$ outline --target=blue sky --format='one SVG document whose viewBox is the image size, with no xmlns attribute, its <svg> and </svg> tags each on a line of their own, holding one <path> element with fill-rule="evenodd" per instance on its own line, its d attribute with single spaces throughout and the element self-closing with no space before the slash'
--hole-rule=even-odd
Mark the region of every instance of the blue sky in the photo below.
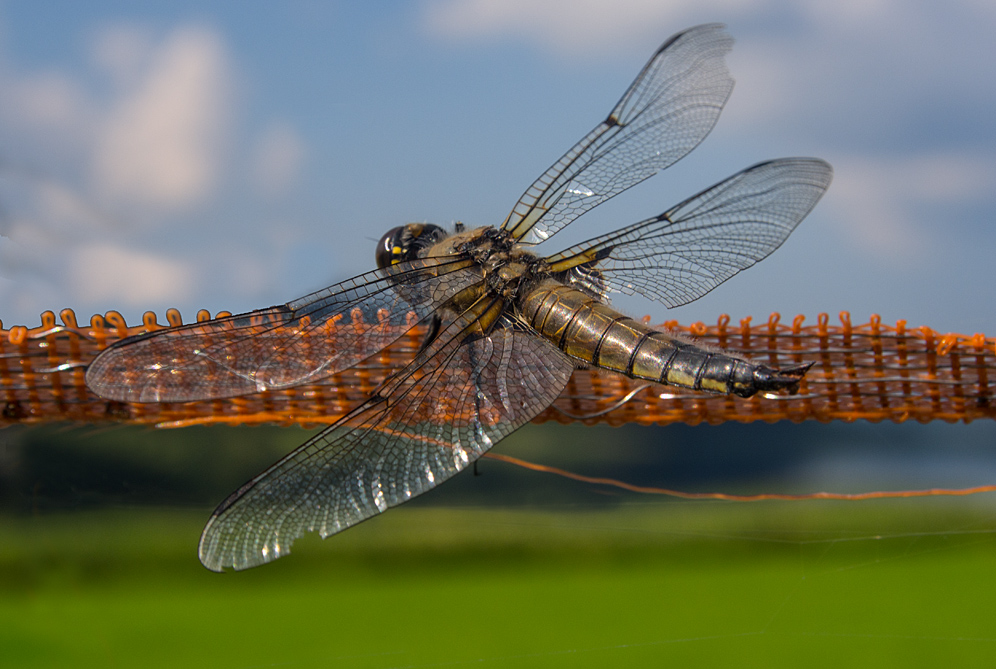
<svg viewBox="0 0 996 669">
<path fill-rule="evenodd" d="M 947 331 L 996 333 L 996 318 L 986 286 L 996 248 L 996 5 L 986 0 L 939 3 L 890 0 L 785 1 L 777 0 L 575 1 L 465 0 L 359 3 L 129 3 L 0 2 L 0 316 L 6 324 L 37 325 L 40 310 L 73 307 L 81 318 L 115 308 L 136 322 L 143 311 L 178 307 L 188 321 L 198 308 L 240 311 L 281 303 L 373 267 L 373 244 L 386 229 L 408 222 L 499 224 L 526 186 L 607 113 L 657 46 L 676 31 L 704 21 L 724 21 L 737 41 L 728 63 L 738 84 L 714 132 L 679 164 L 588 214 L 547 244 L 549 251 L 644 218 L 759 160 L 790 155 L 822 156 L 835 166 L 835 182 L 817 209 L 773 256 L 693 304 L 669 312 L 657 304 L 626 300 L 618 303 L 632 315 L 712 321 L 721 313 L 758 318 L 850 310 L 858 323 L 874 312 Z"/>
</svg>

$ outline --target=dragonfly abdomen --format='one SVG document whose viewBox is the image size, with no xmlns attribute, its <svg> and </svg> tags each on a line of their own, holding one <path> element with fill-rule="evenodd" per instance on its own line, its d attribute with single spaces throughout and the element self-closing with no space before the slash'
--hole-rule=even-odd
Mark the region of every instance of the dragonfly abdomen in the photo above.
<svg viewBox="0 0 996 669">
<path fill-rule="evenodd" d="M 630 377 L 697 390 L 748 397 L 763 390 L 795 389 L 810 365 L 777 370 L 720 352 L 703 349 L 688 341 L 649 327 L 618 312 L 587 294 L 555 281 L 545 281 L 524 296 L 520 303 L 521 313 L 535 329 L 569 355 L 592 365 L 621 373 Z"/>
</svg>

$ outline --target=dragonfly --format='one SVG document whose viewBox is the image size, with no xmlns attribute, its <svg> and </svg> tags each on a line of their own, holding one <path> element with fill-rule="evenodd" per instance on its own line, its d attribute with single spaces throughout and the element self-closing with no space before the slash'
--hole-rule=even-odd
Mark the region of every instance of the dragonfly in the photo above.
<svg viewBox="0 0 996 669">
<path fill-rule="evenodd" d="M 134 336 L 110 345 L 87 368 L 86 383 L 102 398 L 126 402 L 190 402 L 284 389 L 317 380 L 358 365 L 416 326 L 428 332 L 419 351 L 350 412 L 231 494 L 214 510 L 200 538 L 199 559 L 209 570 L 247 569 L 288 554 L 294 541 L 308 531 L 327 537 L 416 497 L 467 468 L 502 439 L 549 407 L 563 390 L 576 367 L 593 366 L 656 383 L 737 396 L 795 392 L 809 366 L 774 369 L 729 352 L 702 348 L 683 338 L 627 317 L 610 306 L 611 293 L 642 295 L 672 308 L 692 301 L 772 253 L 813 208 L 831 183 L 832 166 L 815 158 L 785 158 L 758 163 L 702 191 L 658 215 L 547 256 L 534 249 L 589 210 L 675 163 L 698 145 L 712 129 L 734 86 L 724 59 L 734 42 L 721 24 L 697 26 L 672 36 L 656 51 L 608 116 L 529 186 L 501 225 L 447 230 L 424 222 L 388 230 L 376 248 L 376 269 L 283 305 Z"/>
</svg>

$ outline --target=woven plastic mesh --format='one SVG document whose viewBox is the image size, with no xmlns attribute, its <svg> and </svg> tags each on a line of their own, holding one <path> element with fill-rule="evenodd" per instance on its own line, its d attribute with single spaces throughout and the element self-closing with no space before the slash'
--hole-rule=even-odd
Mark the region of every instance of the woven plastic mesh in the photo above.
<svg viewBox="0 0 996 669">
<path fill-rule="evenodd" d="M 760 395 L 747 399 L 707 394 L 630 380 L 617 374 L 595 370 L 577 370 L 561 397 L 535 420 L 655 424 L 739 421 L 818 420 L 965 421 L 996 417 L 991 379 L 996 378 L 996 340 L 981 335 L 939 334 L 928 327 L 908 328 L 904 320 L 888 327 L 875 315 L 866 324 L 852 325 L 849 313 L 841 312 L 838 324 L 831 325 L 825 313 L 808 326 L 803 315 L 786 324 L 777 313 L 755 325 L 748 317 L 735 326 L 725 314 L 714 325 L 667 322 L 661 327 L 694 337 L 700 344 L 738 351 L 775 368 L 815 361 L 796 395 Z M 60 421 L 112 421 L 173 427 L 197 424 L 329 424 L 369 395 L 385 377 L 411 359 L 424 336 L 417 329 L 366 362 L 318 383 L 224 400 L 178 404 L 127 404 L 106 401 L 89 392 L 84 383 L 85 368 L 98 352 L 120 338 L 182 323 L 176 310 L 167 311 L 168 326 L 160 325 L 154 313 L 146 312 L 141 325 L 128 326 L 117 311 L 91 318 L 89 326 L 80 326 L 72 310 L 62 310 L 59 323 L 53 312 L 43 312 L 40 327 L 0 327 L 0 424 Z M 201 310 L 197 320 L 207 320 L 210 314 Z"/>
</svg>

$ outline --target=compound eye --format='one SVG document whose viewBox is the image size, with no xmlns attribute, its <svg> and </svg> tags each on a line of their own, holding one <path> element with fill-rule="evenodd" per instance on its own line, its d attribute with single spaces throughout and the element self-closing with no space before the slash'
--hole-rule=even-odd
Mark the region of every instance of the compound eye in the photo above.
<svg viewBox="0 0 996 669">
<path fill-rule="evenodd" d="M 401 261 L 404 255 L 404 249 L 402 243 L 403 227 L 397 227 L 390 230 L 383 236 L 378 244 L 376 252 L 376 262 L 378 267 L 383 269 Z"/>
</svg>

